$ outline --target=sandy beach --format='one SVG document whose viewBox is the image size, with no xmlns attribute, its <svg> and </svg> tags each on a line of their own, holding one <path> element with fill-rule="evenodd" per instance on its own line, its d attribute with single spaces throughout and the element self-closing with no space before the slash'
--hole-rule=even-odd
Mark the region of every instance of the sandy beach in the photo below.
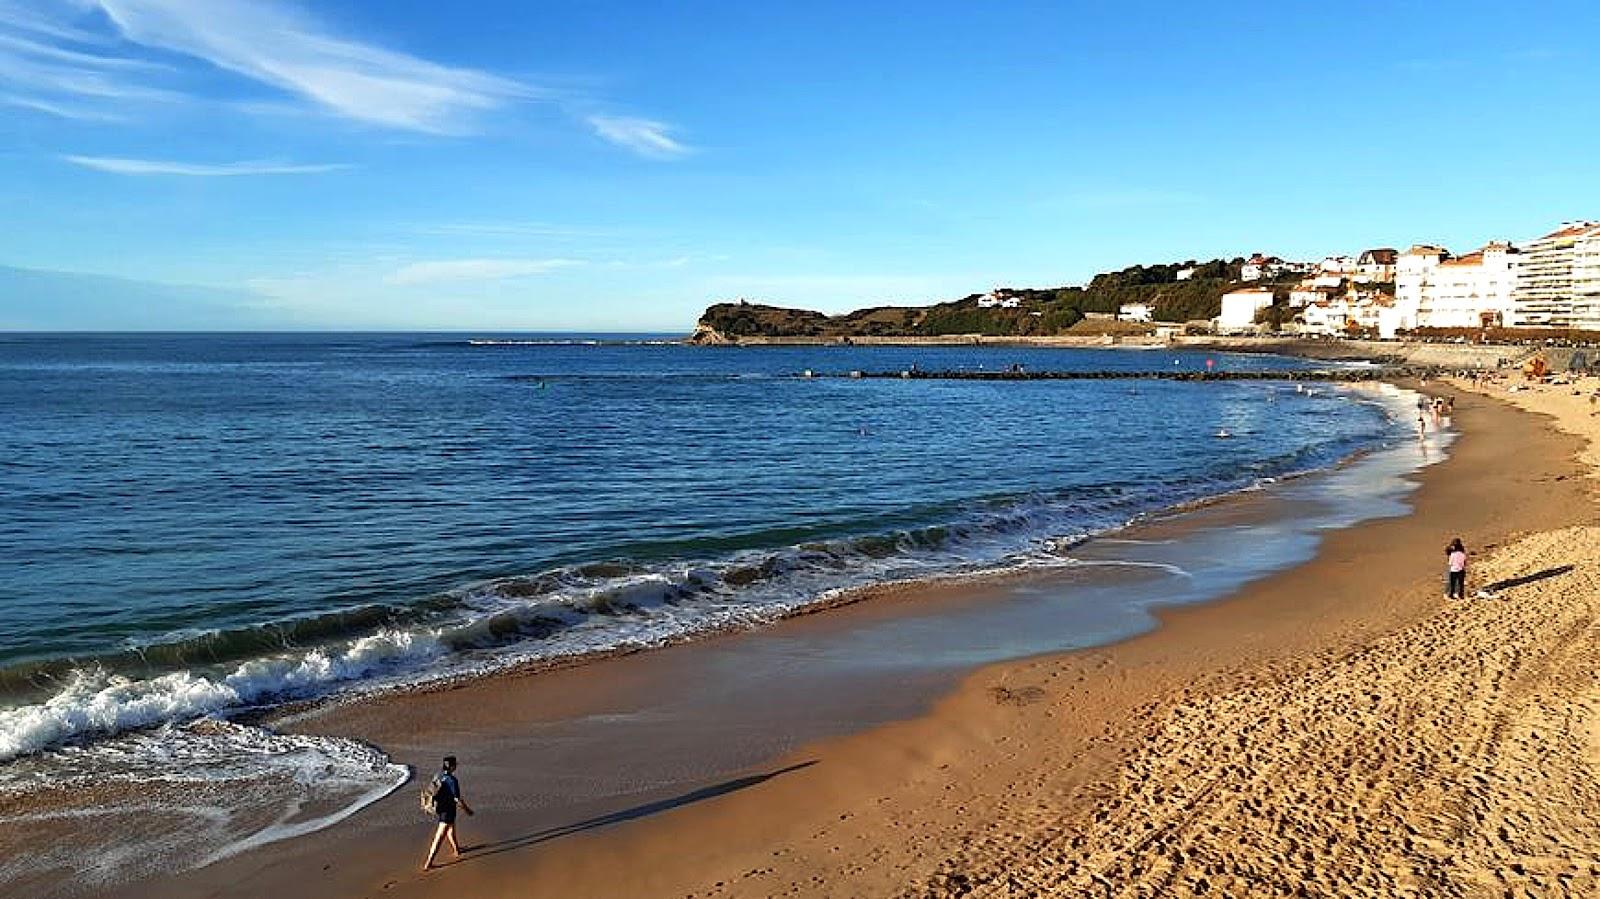
<svg viewBox="0 0 1600 899">
<path fill-rule="evenodd" d="M 371 737 L 401 761 L 426 767 L 439 744 L 475 748 L 462 778 L 480 816 L 462 821 L 464 841 L 478 848 L 436 872 L 416 873 L 426 832 L 409 786 L 345 825 L 228 859 L 162 884 L 161 895 L 474 896 L 1593 895 L 1600 887 L 1600 636 L 1594 490 L 1577 455 L 1596 431 L 1585 398 L 1556 387 L 1483 396 L 1453 387 L 1461 435 L 1447 461 L 1424 470 L 1411 514 L 1329 533 L 1313 561 L 1254 584 L 1222 603 L 1164 611 L 1160 629 L 1114 645 L 985 667 L 925 711 L 917 709 L 915 684 L 882 691 L 888 725 L 790 747 L 743 742 L 749 761 L 740 777 L 672 785 L 619 813 L 540 809 L 540 790 L 561 772 L 529 765 L 531 745 L 551 739 L 539 725 L 565 713 L 620 714 L 655 700 L 688 663 L 671 649 L 533 677 L 493 679 L 451 691 L 346 707 L 302 726 Z M 1523 578 L 1488 597 L 1453 603 L 1442 598 L 1442 544 L 1458 533 L 1474 552 L 1470 588 Z M 783 625 L 790 638 L 905 613 L 894 597 Z M 689 724 L 679 736 L 686 746 L 705 739 Z M 574 746 L 574 753 L 619 753 L 618 747 Z"/>
<path fill-rule="evenodd" d="M 1140 3 L 477 4 L 287 0 L 0 0 L 0 564 L 0 899 L 1600 899 L 1600 196 L 1592 121 L 1600 0 L 1539 6 Z"/>
</svg>

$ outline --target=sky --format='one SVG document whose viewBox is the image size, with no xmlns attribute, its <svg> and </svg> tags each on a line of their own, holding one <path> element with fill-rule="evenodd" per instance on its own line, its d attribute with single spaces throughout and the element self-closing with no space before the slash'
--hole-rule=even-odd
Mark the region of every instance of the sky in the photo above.
<svg viewBox="0 0 1600 899">
<path fill-rule="evenodd" d="M 828 310 L 946 300 L 1000 286 L 1057 286 L 1130 265 L 1268 252 L 1293 259 L 1434 241 L 1462 253 L 1492 239 L 1527 240 L 1568 219 L 1600 217 L 1600 3 L 1406 3 L 1104 2 L 662 3 L 390 0 L 0 0 L 0 329 L 181 329 L 236 328 L 686 331 L 709 302 L 737 298 Z"/>
</svg>

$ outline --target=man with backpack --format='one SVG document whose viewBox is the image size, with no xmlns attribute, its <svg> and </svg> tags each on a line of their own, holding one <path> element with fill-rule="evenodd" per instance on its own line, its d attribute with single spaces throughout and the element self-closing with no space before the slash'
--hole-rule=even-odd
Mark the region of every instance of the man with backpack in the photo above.
<svg viewBox="0 0 1600 899">
<path fill-rule="evenodd" d="M 459 857 L 461 853 L 456 834 L 456 813 L 458 804 L 469 816 L 475 814 L 462 796 L 460 786 L 454 772 L 458 763 L 454 756 L 444 756 L 440 770 L 422 790 L 421 801 L 423 810 L 435 817 L 437 825 L 427 857 L 422 869 L 426 871 L 432 868 L 442 841 L 447 840 L 455 856 Z"/>
</svg>

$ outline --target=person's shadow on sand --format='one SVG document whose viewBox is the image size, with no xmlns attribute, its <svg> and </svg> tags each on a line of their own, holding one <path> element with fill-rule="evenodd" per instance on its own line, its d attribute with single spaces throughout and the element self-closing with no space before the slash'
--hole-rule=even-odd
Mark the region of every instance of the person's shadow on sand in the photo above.
<svg viewBox="0 0 1600 899">
<path fill-rule="evenodd" d="M 1481 587 L 1478 595 L 1490 598 L 1494 597 L 1498 592 L 1511 588 L 1566 574 L 1574 570 L 1575 566 L 1568 564 L 1517 577 L 1494 582 Z"/>
<path fill-rule="evenodd" d="M 770 772 L 742 777 L 699 789 L 677 796 L 648 803 L 573 823 L 545 829 L 511 838 L 463 848 L 463 855 L 435 867 L 444 868 L 499 854 L 529 847 L 540 843 L 585 831 L 641 818 L 721 796 L 763 783 L 775 777 L 817 764 L 817 760 L 809 760 Z"/>
</svg>

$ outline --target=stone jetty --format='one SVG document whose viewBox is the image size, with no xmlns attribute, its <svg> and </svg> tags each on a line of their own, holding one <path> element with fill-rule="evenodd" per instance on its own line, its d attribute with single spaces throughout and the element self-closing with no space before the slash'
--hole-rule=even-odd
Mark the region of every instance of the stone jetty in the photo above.
<svg viewBox="0 0 1600 899">
<path fill-rule="evenodd" d="M 1290 381 L 1313 382 L 1355 382 L 1438 377 L 1448 373 L 1446 369 L 1430 366 L 1374 366 L 1352 368 L 1307 370 L 1173 371 L 1094 370 L 1090 371 L 968 370 L 943 370 L 853 371 L 841 373 L 802 372 L 799 377 L 827 378 L 934 380 L 1005 381 L 1155 380 L 1189 381 Z"/>
</svg>

